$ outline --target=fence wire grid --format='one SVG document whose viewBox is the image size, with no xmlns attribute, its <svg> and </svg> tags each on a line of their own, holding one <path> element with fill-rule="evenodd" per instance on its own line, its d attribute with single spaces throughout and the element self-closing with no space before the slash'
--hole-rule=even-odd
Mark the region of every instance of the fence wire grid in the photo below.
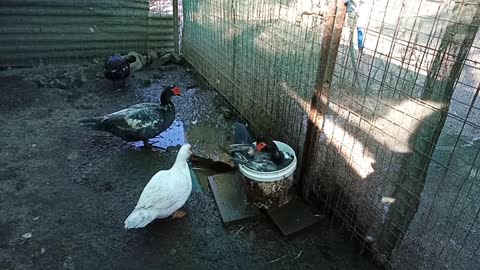
<svg viewBox="0 0 480 270">
<path fill-rule="evenodd" d="M 311 147 L 310 166 L 299 181 L 307 198 L 325 208 L 370 250 L 378 254 L 377 258 L 395 269 L 474 269 L 480 262 L 480 221 L 479 175 L 480 163 L 480 103 L 477 99 L 480 89 L 479 3 L 475 1 L 448 1 L 422 0 L 418 1 L 380 0 L 350 1 L 335 63 L 319 63 L 329 1 L 271 0 L 184 0 L 183 55 L 208 82 L 217 89 L 261 132 L 292 145 L 302 160 L 309 113 L 318 65 L 335 64 L 325 112 L 318 112 L 320 120 L 314 124 L 321 132 Z"/>
</svg>

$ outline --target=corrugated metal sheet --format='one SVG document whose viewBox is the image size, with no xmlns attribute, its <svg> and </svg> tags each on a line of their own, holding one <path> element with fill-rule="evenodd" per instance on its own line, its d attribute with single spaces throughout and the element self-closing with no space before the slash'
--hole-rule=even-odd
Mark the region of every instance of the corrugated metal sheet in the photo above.
<svg viewBox="0 0 480 270">
<path fill-rule="evenodd" d="M 2 0 L 0 6 L 0 33 L 2 41 L 0 45 L 0 66 L 34 65 L 41 62 L 48 63 L 64 63 L 86 58 L 103 57 L 115 52 L 122 53 L 134 50 L 143 54 L 149 49 L 173 51 L 173 16 L 148 16 L 148 1 L 142 0 L 84 0 L 80 1 L 70 0 Z"/>
<path fill-rule="evenodd" d="M 147 45 L 149 50 L 154 50 L 158 52 L 173 52 L 175 44 L 174 39 L 175 39 L 174 30 L 174 15 L 150 15 L 148 21 L 148 43 Z"/>
</svg>

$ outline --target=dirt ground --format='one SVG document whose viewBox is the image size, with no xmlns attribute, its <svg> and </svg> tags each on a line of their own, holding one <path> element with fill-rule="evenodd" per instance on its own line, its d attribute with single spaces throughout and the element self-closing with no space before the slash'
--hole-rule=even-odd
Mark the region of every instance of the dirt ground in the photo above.
<svg viewBox="0 0 480 270">
<path fill-rule="evenodd" d="M 217 93 L 196 88 L 193 76 L 183 66 L 162 72 L 154 67 L 134 73 L 129 80 L 128 90 L 114 91 L 110 82 L 95 77 L 101 70 L 101 64 L 80 66 L 44 67 L 4 71 L 0 72 L 0 260 L 0 269 L 294 269 L 375 269 L 370 260 L 360 253 L 360 247 L 346 235 L 334 230 L 328 220 L 307 231 L 290 238 L 283 238 L 269 220 L 262 218 L 239 231 L 242 225 L 224 229 L 211 192 L 193 192 L 186 206 L 188 214 L 184 219 L 172 221 L 156 221 L 143 230 L 124 230 L 123 221 L 134 207 L 145 184 L 156 171 L 173 165 L 176 149 L 170 148 L 165 151 L 145 151 L 107 133 L 94 132 L 79 125 L 78 118 L 107 114 L 139 102 L 157 100 L 163 86 L 176 82 L 184 91 L 184 97 L 174 97 L 178 117 L 187 132 L 195 123 L 227 130 L 230 124 L 217 110 L 224 102 Z"/>
</svg>

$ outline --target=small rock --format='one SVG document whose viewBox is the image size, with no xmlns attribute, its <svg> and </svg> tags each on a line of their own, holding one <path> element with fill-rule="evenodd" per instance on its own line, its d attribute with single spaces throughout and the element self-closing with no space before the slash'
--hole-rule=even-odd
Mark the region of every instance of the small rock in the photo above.
<svg viewBox="0 0 480 270">
<path fill-rule="evenodd" d="M 106 184 L 105 182 L 102 186 L 102 191 L 105 192 L 109 192 L 113 190 L 113 186 L 112 183 L 108 182 Z"/>
<path fill-rule="evenodd" d="M 26 233 L 22 235 L 23 240 L 24 239 L 28 239 L 32 237 L 32 233 L 30 232 L 28 233 Z"/>
<path fill-rule="evenodd" d="M 164 55 L 159 58 L 157 62 L 158 65 L 162 66 L 168 63 L 171 59 L 171 55 L 172 54 L 168 53 Z"/>
<path fill-rule="evenodd" d="M 34 220 L 34 221 L 39 219 L 39 216 L 34 217 L 32 220 Z"/>
<path fill-rule="evenodd" d="M 148 53 L 148 57 L 151 59 L 158 59 L 158 54 L 154 51 L 149 51 Z"/>
<path fill-rule="evenodd" d="M 150 79 L 146 79 L 142 81 L 142 87 L 147 87 L 151 86 L 152 82 Z"/>
<path fill-rule="evenodd" d="M 229 108 L 225 106 L 221 106 L 218 108 L 220 112 L 224 117 L 224 118 L 228 120 L 228 119 L 232 119 L 234 116 L 234 111 Z"/>
<path fill-rule="evenodd" d="M 171 59 L 173 62 L 178 64 L 179 63 L 183 60 L 182 59 L 177 53 L 171 53 Z"/>
<path fill-rule="evenodd" d="M 76 160 L 78 158 L 78 154 L 76 153 L 71 153 L 69 154 L 68 154 L 66 158 L 68 159 L 66 160 L 71 160 L 69 161 Z"/>
<path fill-rule="evenodd" d="M 137 71 L 143 68 L 146 62 L 146 57 L 138 53 L 132 51 L 128 53 L 127 56 L 130 55 L 134 56 L 136 59 L 136 61 L 130 64 L 131 71 L 132 70 Z"/>
<path fill-rule="evenodd" d="M 166 71 L 178 69 L 178 66 L 173 64 L 174 65 L 165 65 L 158 68 L 161 71 Z"/>
<path fill-rule="evenodd" d="M 86 76 L 83 72 L 80 74 L 79 83 L 80 81 L 80 85 L 77 86 L 80 86 L 87 82 L 87 80 Z"/>
<path fill-rule="evenodd" d="M 97 72 L 95 76 L 98 78 L 104 78 L 104 74 L 99 72 L 98 74 Z"/>
<path fill-rule="evenodd" d="M 45 252 L 46 251 L 45 248 L 41 248 L 40 254 L 43 255 Z"/>
<path fill-rule="evenodd" d="M 159 73 L 155 73 L 153 76 L 154 79 L 161 79 L 163 76 L 163 74 Z"/>
<path fill-rule="evenodd" d="M 32 144 L 31 147 L 34 148 L 38 145 L 35 144 Z"/>
<path fill-rule="evenodd" d="M 36 87 L 42 88 L 46 86 L 47 84 L 45 77 L 39 74 L 35 74 L 37 75 L 32 76 L 31 80 L 38 86 Z"/>
<path fill-rule="evenodd" d="M 63 264 L 64 268 L 64 269 L 71 270 L 75 269 L 74 264 L 72 257 L 68 256 L 65 260 Z"/>
<path fill-rule="evenodd" d="M 95 64 L 99 64 L 99 61 L 97 59 L 93 59 L 92 62 Z"/>
<path fill-rule="evenodd" d="M 69 87 L 66 83 L 57 79 L 56 78 L 50 86 L 55 87 L 61 89 L 68 89 Z"/>
</svg>

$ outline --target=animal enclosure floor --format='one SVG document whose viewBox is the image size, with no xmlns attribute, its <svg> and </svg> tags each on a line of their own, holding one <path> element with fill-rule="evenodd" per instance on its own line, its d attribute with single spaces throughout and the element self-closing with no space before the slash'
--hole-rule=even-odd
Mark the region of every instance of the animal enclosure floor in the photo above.
<svg viewBox="0 0 480 270">
<path fill-rule="evenodd" d="M 92 64 L 80 66 L 42 67 L 4 71 L 0 72 L 0 163 L 0 269 L 250 269 L 376 269 L 370 260 L 360 254 L 360 246 L 346 235 L 334 230 L 327 220 L 292 238 L 284 238 L 265 217 L 253 223 L 224 228 L 211 192 L 194 192 L 186 205 L 188 213 L 184 219 L 156 221 L 145 229 L 125 230 L 122 223 L 135 205 L 146 183 L 157 170 L 169 168 L 173 163 L 177 151 L 171 147 L 158 151 L 145 151 L 110 134 L 92 131 L 79 125 L 78 119 L 91 116 L 100 116 L 140 102 L 158 100 L 162 87 L 174 83 L 182 87 L 184 97 L 174 97 L 179 122 L 187 134 L 194 125 L 211 126 L 228 133 L 232 123 L 224 119 L 218 108 L 226 105 L 217 93 L 196 88 L 193 76 L 183 67 L 161 72 L 154 67 L 137 72 L 128 80 L 128 90 L 114 91 L 110 82 L 96 77 L 102 66 Z M 203 154 L 213 147 L 194 140 L 194 151 Z"/>
</svg>

